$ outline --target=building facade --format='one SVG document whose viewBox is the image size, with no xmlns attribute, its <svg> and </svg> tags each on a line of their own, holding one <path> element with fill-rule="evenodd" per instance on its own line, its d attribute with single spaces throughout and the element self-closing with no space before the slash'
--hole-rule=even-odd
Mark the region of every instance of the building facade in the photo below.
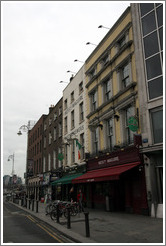
<svg viewBox="0 0 166 246">
<path fill-rule="evenodd" d="M 42 197 L 49 196 L 50 196 L 50 199 L 54 199 L 57 195 L 57 191 L 56 190 L 52 190 L 51 182 L 57 179 L 62 175 L 63 165 L 63 160 L 59 157 L 61 156 L 63 151 L 62 148 L 62 139 L 63 131 L 62 133 L 63 125 L 63 99 L 61 98 L 54 107 L 54 105 L 51 105 L 49 109 L 49 113 L 45 119 L 44 122 L 44 131 L 43 136 L 44 134 L 43 151 L 43 158 L 42 183 L 41 181 L 42 186 L 42 190 L 41 195 Z"/>
<path fill-rule="evenodd" d="M 72 186 L 71 181 L 74 177 L 77 177 L 83 173 L 86 169 L 85 153 L 86 149 L 86 114 L 85 95 L 84 64 L 74 77 L 72 76 L 69 83 L 63 91 L 63 149 L 63 153 L 64 157 L 63 162 L 63 170 L 64 168 L 63 178 L 53 183 L 53 186 L 57 186 L 61 192 L 63 200 L 69 200 L 69 192 Z M 76 186 L 74 190 L 76 197 L 77 190 Z"/>
<path fill-rule="evenodd" d="M 27 183 L 27 193 L 29 198 L 31 194 L 34 194 L 35 198 L 35 199 L 39 199 L 40 187 L 40 179 L 39 175 L 42 173 L 43 169 L 43 134 L 44 120 L 46 116 L 47 115 L 42 115 L 40 118 L 33 127 L 28 133 L 28 140 L 27 159 L 26 175 Z"/>
<path fill-rule="evenodd" d="M 87 173 L 72 181 L 76 184 L 85 184 L 88 205 L 95 208 L 106 208 L 112 211 L 125 211 L 133 213 L 144 214 L 148 214 L 148 209 L 146 197 L 146 191 L 144 167 L 142 156 L 139 152 L 139 148 L 141 144 L 141 131 L 139 121 L 140 120 L 138 94 L 138 86 L 136 74 L 135 56 L 131 12 L 130 6 L 125 11 L 88 58 L 85 63 L 86 97 L 88 113 L 87 115 L 88 123 L 88 142 L 89 156 L 87 166 Z"/>
<path fill-rule="evenodd" d="M 141 152 L 143 153 L 144 157 L 146 176 L 147 196 L 148 194 L 149 207 L 151 216 L 159 217 L 163 217 L 163 3 L 142 3 L 140 4 L 131 4 L 133 28 L 134 36 L 135 50 L 137 69 L 138 88 L 139 96 L 139 101 L 141 118 L 140 119 L 142 138 L 142 147 Z"/>
</svg>

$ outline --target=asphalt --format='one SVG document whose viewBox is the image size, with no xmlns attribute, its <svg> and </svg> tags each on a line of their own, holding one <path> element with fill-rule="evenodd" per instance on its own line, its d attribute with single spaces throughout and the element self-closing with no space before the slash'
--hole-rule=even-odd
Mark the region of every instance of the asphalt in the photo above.
<svg viewBox="0 0 166 246">
<path fill-rule="evenodd" d="M 46 204 L 39 202 L 38 211 L 36 213 L 36 205 L 33 212 L 31 208 L 26 208 L 14 203 L 13 204 L 54 227 L 63 234 L 64 234 L 70 238 L 76 240 L 76 243 L 93 244 L 101 244 L 105 243 L 110 244 L 118 243 L 143 244 L 161 244 L 165 245 L 165 240 L 163 232 L 163 219 L 159 218 L 153 218 L 149 216 L 131 214 L 123 213 L 118 213 L 93 209 L 86 209 L 86 216 L 84 213 L 80 213 L 75 216 L 71 216 L 70 224 L 71 228 L 68 229 L 67 219 L 63 217 L 60 217 L 59 222 L 51 220 L 50 216 L 45 214 L 45 210 Z M 85 221 L 85 217 L 87 218 L 88 214 L 88 218 L 89 230 Z"/>
</svg>

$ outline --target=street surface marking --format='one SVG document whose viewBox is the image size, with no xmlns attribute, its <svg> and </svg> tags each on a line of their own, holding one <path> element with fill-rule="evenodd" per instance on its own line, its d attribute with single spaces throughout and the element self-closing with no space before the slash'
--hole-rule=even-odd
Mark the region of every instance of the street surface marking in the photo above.
<svg viewBox="0 0 166 246">
<path fill-rule="evenodd" d="M 35 220 L 31 215 L 27 215 L 27 218 L 33 222 L 34 224 L 35 222 L 37 226 L 38 226 L 46 232 L 52 237 L 56 240 L 61 243 L 63 243 L 63 241 L 58 238 L 56 233 L 54 232 L 50 229 L 45 226 L 44 228 L 44 225 L 40 225 L 39 222 L 40 221 Z M 57 236 L 54 236 L 55 235 Z"/>
</svg>

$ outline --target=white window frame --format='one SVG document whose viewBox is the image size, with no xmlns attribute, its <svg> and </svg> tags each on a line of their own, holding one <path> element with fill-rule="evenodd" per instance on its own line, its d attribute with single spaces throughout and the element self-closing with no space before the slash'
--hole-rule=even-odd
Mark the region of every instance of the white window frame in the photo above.
<svg viewBox="0 0 166 246">
<path fill-rule="evenodd" d="M 53 169 L 56 169 L 56 151 L 54 149 L 53 154 Z"/>
<path fill-rule="evenodd" d="M 52 170 L 51 169 L 51 154 L 49 152 L 48 157 L 48 171 Z"/>
<path fill-rule="evenodd" d="M 44 155 L 43 160 L 43 172 L 47 171 L 46 170 L 46 159 Z"/>
<path fill-rule="evenodd" d="M 82 101 L 79 105 L 79 112 L 80 118 L 79 116 L 80 122 L 84 121 L 84 105 Z"/>
</svg>

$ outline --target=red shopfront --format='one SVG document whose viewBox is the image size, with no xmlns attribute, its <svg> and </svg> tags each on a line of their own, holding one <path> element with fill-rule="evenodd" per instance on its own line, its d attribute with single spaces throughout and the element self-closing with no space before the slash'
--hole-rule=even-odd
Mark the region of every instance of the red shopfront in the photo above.
<svg viewBox="0 0 166 246">
<path fill-rule="evenodd" d="M 89 160 L 87 164 L 87 173 L 71 181 L 74 184 L 79 184 L 83 189 L 87 198 L 87 206 L 93 208 L 98 208 L 105 209 L 109 203 L 109 211 L 123 211 L 131 213 L 144 214 L 148 214 L 148 208 L 146 196 L 146 190 L 145 177 L 144 166 L 142 162 L 142 159 L 139 153 L 139 149 L 135 147 L 131 147 L 123 150 L 117 151 L 107 155 Z"/>
</svg>

